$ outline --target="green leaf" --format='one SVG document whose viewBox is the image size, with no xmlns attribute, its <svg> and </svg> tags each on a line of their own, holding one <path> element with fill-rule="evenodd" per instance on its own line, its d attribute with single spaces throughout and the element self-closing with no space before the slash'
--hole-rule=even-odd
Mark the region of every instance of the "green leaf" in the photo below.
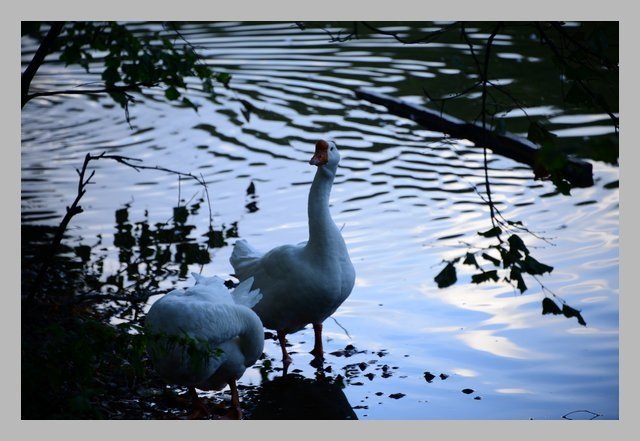
<svg viewBox="0 0 640 441">
<path fill-rule="evenodd" d="M 115 211 L 116 223 L 117 225 L 121 225 L 127 222 L 128 220 L 128 208 L 122 208 Z"/>
<path fill-rule="evenodd" d="M 30 35 L 38 35 L 40 31 L 41 22 L 37 21 L 21 21 L 21 36 Z"/>
<path fill-rule="evenodd" d="M 539 262 L 535 259 L 529 255 L 527 255 L 524 260 L 524 261 L 520 263 L 522 270 L 527 273 L 533 275 L 541 275 L 547 272 L 550 273 L 553 269 L 553 267 L 547 265 Z"/>
<path fill-rule="evenodd" d="M 198 108 L 201 107 L 197 105 L 187 98 L 183 96 L 182 103 L 198 112 Z"/>
<path fill-rule="evenodd" d="M 492 271 L 488 271 L 473 275 L 472 274 L 471 282 L 477 284 L 482 283 L 491 280 L 496 281 L 500 280 L 497 274 L 497 270 L 490 270 Z"/>
<path fill-rule="evenodd" d="M 252 104 L 248 101 L 244 100 L 241 99 L 240 101 L 242 105 L 241 113 L 242 113 L 246 121 L 249 122 L 251 114 L 254 108 Z"/>
<path fill-rule="evenodd" d="M 522 293 L 524 293 L 527 289 L 527 287 L 522 277 L 521 270 L 516 267 L 512 267 L 510 272 L 509 279 L 509 280 L 513 282 L 515 281 L 517 284 L 517 289 Z"/>
<path fill-rule="evenodd" d="M 188 216 L 188 212 L 187 208 L 183 206 L 178 206 L 180 207 L 174 207 L 173 212 L 173 216 L 175 223 L 180 224 L 185 224 L 187 220 Z"/>
<path fill-rule="evenodd" d="M 216 80 L 221 83 L 226 87 L 229 87 L 229 84 L 232 78 L 230 74 L 226 73 L 218 73 L 216 76 Z"/>
<path fill-rule="evenodd" d="M 74 250 L 76 255 L 81 258 L 82 261 L 85 262 L 89 261 L 91 253 L 91 247 L 86 245 L 80 245 L 74 248 Z"/>
<path fill-rule="evenodd" d="M 578 82 L 572 82 L 570 87 L 565 96 L 565 101 L 570 104 L 585 105 L 583 106 L 592 107 L 594 103 L 593 99 L 591 97 Z"/>
<path fill-rule="evenodd" d="M 511 249 L 513 250 L 522 251 L 525 255 L 529 255 L 529 251 L 525 245 L 523 241 L 518 235 L 514 234 L 512 234 L 508 239 L 509 244 Z"/>
<path fill-rule="evenodd" d="M 174 86 L 171 86 L 166 89 L 165 90 L 165 97 L 169 100 L 175 100 L 179 98 L 180 97 L 180 93 L 178 91 Z"/>
<path fill-rule="evenodd" d="M 562 311 L 555 302 L 551 299 L 547 297 L 545 297 L 542 301 L 542 313 L 543 315 L 550 314 L 558 315 L 562 314 Z"/>
<path fill-rule="evenodd" d="M 437 284 L 439 288 L 445 288 L 452 285 L 456 283 L 457 279 L 456 271 L 455 267 L 451 261 L 445 267 L 434 279 Z"/>
<path fill-rule="evenodd" d="M 500 246 L 498 249 L 500 252 L 503 262 L 503 267 L 505 268 L 512 267 L 516 263 L 520 262 L 522 257 L 519 251 L 515 249 L 510 247 L 508 250 Z"/>
<path fill-rule="evenodd" d="M 470 253 L 466 253 L 465 260 L 464 258 L 463 264 L 470 265 L 472 265 L 478 268 L 479 268 L 479 266 L 476 260 L 474 255 Z"/>
<path fill-rule="evenodd" d="M 204 92 L 207 93 L 213 93 L 214 87 L 213 89 L 213 84 L 210 78 L 207 78 L 202 81 L 202 87 Z"/>
<path fill-rule="evenodd" d="M 559 192 L 564 195 L 569 196 L 571 190 L 571 186 L 570 182 L 566 179 L 556 174 L 552 174 L 551 180 L 555 186 L 558 191 Z"/>
<path fill-rule="evenodd" d="M 81 51 L 79 46 L 73 45 L 69 45 L 59 57 L 60 61 L 65 62 L 65 65 L 76 63 L 81 59 Z"/>
<path fill-rule="evenodd" d="M 497 225 L 489 230 L 483 232 L 479 232 L 476 234 L 480 235 L 484 237 L 496 237 L 500 235 L 502 231 Z"/>
<path fill-rule="evenodd" d="M 213 248 L 220 248 L 227 245 L 227 243 L 224 239 L 223 232 L 222 230 L 216 230 L 210 229 L 206 235 L 208 238 L 208 245 Z"/>
<path fill-rule="evenodd" d="M 552 133 L 545 127 L 540 123 L 536 121 L 532 121 L 529 126 L 527 137 L 531 142 L 541 145 L 546 145 L 553 144 L 555 140 L 556 135 Z"/>
<path fill-rule="evenodd" d="M 581 314 L 579 311 L 565 304 L 564 303 L 562 310 L 562 312 L 567 318 L 576 317 L 580 325 L 586 326 L 586 323 Z"/>
<path fill-rule="evenodd" d="M 108 68 L 104 70 L 102 74 L 102 78 L 105 82 L 107 86 L 111 86 L 115 84 L 119 81 L 120 81 L 120 75 L 117 67 L 106 67 Z"/>
<path fill-rule="evenodd" d="M 492 262 L 495 266 L 500 266 L 500 260 L 491 256 L 490 255 L 486 253 L 482 253 L 481 257 L 482 256 L 485 260 Z"/>
</svg>

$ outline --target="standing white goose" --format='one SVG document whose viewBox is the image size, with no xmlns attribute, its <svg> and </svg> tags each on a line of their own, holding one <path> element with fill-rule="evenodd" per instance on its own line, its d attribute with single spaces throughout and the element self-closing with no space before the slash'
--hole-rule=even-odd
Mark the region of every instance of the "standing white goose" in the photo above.
<svg viewBox="0 0 640 441">
<path fill-rule="evenodd" d="M 336 311 L 350 294 L 354 285 L 355 271 L 350 259 L 346 245 L 337 226 L 332 219 L 329 208 L 330 193 L 340 158 L 336 144 L 332 141 L 319 141 L 315 147 L 315 153 L 309 163 L 318 167 L 309 193 L 308 210 L 309 240 L 301 244 L 279 246 L 264 254 L 254 249 L 244 240 L 238 240 L 235 244 L 230 261 L 240 281 L 254 277 L 254 286 L 261 290 L 264 299 L 252 308 L 258 315 L 266 328 L 276 330 L 281 347 L 285 372 L 291 360 L 286 348 L 286 335 L 300 330 L 310 323 L 313 327 L 315 340 L 312 353 L 318 360 L 323 358 L 322 331 L 322 322 Z"/>
<path fill-rule="evenodd" d="M 241 413 L 236 382 L 244 373 L 246 369 L 254 364 L 262 353 L 264 345 L 264 329 L 258 317 L 251 309 L 262 297 L 259 290 L 251 290 L 253 279 L 249 278 L 238 285 L 232 293 L 226 287 L 223 280 L 218 277 L 204 277 L 192 272 L 196 285 L 184 290 L 173 290 L 152 304 L 145 321 L 145 332 L 148 337 L 148 351 L 155 369 L 162 378 L 169 383 L 188 387 L 193 401 L 194 415 L 209 414 L 199 399 L 195 388 L 206 390 L 219 390 L 229 384 L 232 394 L 232 411 L 240 418 Z"/>
</svg>

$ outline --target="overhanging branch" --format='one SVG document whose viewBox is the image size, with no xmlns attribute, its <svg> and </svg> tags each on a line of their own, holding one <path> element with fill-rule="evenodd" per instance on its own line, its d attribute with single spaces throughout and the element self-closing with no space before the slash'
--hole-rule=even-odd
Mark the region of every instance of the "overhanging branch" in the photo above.
<svg viewBox="0 0 640 441">
<path fill-rule="evenodd" d="M 65 22 L 53 22 L 47 34 L 42 41 L 31 61 L 21 76 L 21 109 L 29 100 L 29 91 L 31 83 L 40 66 L 42 65 L 46 56 L 51 50 L 55 41 L 62 30 Z"/>
</svg>

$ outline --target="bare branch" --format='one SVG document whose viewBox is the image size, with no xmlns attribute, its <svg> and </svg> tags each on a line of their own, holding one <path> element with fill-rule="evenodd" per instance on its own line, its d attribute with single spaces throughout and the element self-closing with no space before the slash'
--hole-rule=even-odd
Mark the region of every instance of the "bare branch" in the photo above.
<svg viewBox="0 0 640 441">
<path fill-rule="evenodd" d="M 574 80 L 589 96 L 592 99 L 597 103 L 610 118 L 614 125 L 617 134 L 619 130 L 619 118 L 615 116 L 606 103 L 598 96 L 592 90 L 585 82 L 578 78 Z M 547 35 L 542 26 L 539 22 L 535 22 L 543 43 L 545 43 L 562 63 L 566 66 L 568 66 L 566 61 L 557 47 Z"/>
<path fill-rule="evenodd" d="M 578 48 L 584 53 L 589 55 L 597 60 L 597 62 L 603 65 L 609 69 L 614 69 L 618 67 L 617 64 L 604 55 L 596 53 L 595 51 L 578 41 L 569 33 L 566 30 L 561 22 L 550 22 L 551 27 Z"/>
<path fill-rule="evenodd" d="M 122 93 L 131 98 L 126 92 L 136 91 L 140 86 L 147 87 L 154 87 L 158 85 L 158 83 L 137 82 L 129 85 L 106 87 L 98 89 L 68 89 L 55 91 L 39 92 L 28 94 L 22 99 L 25 99 L 25 103 L 35 98 L 48 96 L 63 95 L 91 95 L 107 93 Z"/>
<path fill-rule="evenodd" d="M 391 36 L 399 42 L 405 44 L 412 44 L 429 43 L 435 40 L 440 36 L 450 29 L 458 25 L 458 22 L 454 22 L 447 25 L 435 31 L 427 33 L 424 37 L 419 38 L 411 40 L 406 39 L 399 36 L 398 32 L 385 31 L 372 25 L 371 23 L 367 22 L 361 22 L 364 26 L 373 31 L 382 35 Z"/>
<path fill-rule="evenodd" d="M 321 28 L 324 32 L 328 34 L 330 38 L 329 42 L 337 42 L 341 43 L 344 42 L 349 41 L 354 38 L 358 40 L 358 26 L 357 22 L 353 22 L 353 31 L 345 37 L 341 37 L 342 31 L 338 31 L 337 37 L 332 32 L 325 28 Z"/>
<path fill-rule="evenodd" d="M 489 64 L 491 47 L 494 39 L 502 24 L 499 22 L 493 30 L 487 42 L 485 50 L 484 68 L 482 74 L 482 127 L 486 129 L 486 101 L 488 77 L 488 68 Z M 495 228 L 496 223 L 495 216 L 495 210 L 491 195 L 488 169 L 487 152 L 487 148 L 483 146 L 483 152 L 485 179 L 485 185 L 492 224 Z"/>
</svg>

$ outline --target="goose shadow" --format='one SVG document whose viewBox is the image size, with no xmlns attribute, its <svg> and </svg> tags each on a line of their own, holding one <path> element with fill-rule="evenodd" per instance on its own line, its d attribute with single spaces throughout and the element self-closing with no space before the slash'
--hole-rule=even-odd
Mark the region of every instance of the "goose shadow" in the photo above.
<svg viewBox="0 0 640 441">
<path fill-rule="evenodd" d="M 311 379 L 295 373 L 290 373 L 262 383 L 255 399 L 255 406 L 248 419 L 263 420 L 354 420 L 358 419 L 343 391 L 343 384 L 333 378 L 325 377 L 320 377 L 316 379 Z"/>
</svg>

